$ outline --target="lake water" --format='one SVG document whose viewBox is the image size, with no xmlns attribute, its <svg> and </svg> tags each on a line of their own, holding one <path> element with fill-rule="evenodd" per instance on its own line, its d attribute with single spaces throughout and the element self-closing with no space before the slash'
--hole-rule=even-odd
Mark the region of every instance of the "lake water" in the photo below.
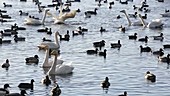
<svg viewBox="0 0 170 96">
<path fill-rule="evenodd" d="M 147 23 L 154 19 L 160 18 L 164 24 L 164 28 L 161 30 L 153 30 L 148 28 L 144 28 L 140 26 L 128 26 L 128 22 L 123 13 L 119 12 L 124 9 L 129 13 L 134 13 L 132 5 L 140 5 L 142 0 L 135 0 L 127 5 L 122 5 L 117 0 L 110 10 L 108 3 L 103 3 L 99 8 L 98 3 L 93 0 L 83 0 L 79 2 L 72 3 L 71 9 L 76 9 L 80 8 L 81 12 L 76 14 L 75 18 L 69 19 L 65 21 L 65 24 L 58 25 L 53 23 L 52 18 L 53 17 L 47 16 L 45 26 L 29 26 L 24 24 L 24 20 L 27 16 L 19 16 L 19 10 L 23 10 L 25 12 L 29 12 L 30 15 L 34 15 L 37 17 L 42 18 L 43 14 L 37 12 L 37 7 L 31 0 L 27 0 L 27 2 L 21 2 L 18 0 L 0 0 L 0 9 L 8 10 L 7 14 L 9 14 L 12 18 L 11 22 L 5 22 L 0 24 L 0 31 L 8 28 L 15 23 L 26 28 L 26 30 L 19 30 L 17 35 L 26 37 L 26 41 L 22 42 L 15 43 L 12 37 L 4 37 L 4 39 L 8 39 L 12 40 L 12 44 L 4 44 L 0 45 L 0 63 L 2 64 L 8 58 L 10 62 L 10 66 L 8 71 L 0 67 L 0 84 L 2 88 L 5 83 L 10 83 L 11 88 L 9 88 L 10 92 L 19 92 L 18 84 L 22 82 L 30 82 L 31 78 L 35 80 L 34 91 L 27 90 L 28 96 L 50 96 L 50 91 L 55 84 L 53 84 L 47 87 L 41 83 L 41 79 L 45 77 L 46 71 L 41 67 L 44 59 L 45 51 L 39 51 L 37 46 L 42 42 L 42 38 L 46 37 L 54 40 L 54 33 L 50 36 L 45 33 L 38 33 L 36 29 L 47 27 L 52 28 L 53 33 L 57 31 L 61 34 L 66 34 L 66 30 L 72 31 L 81 26 L 89 30 L 82 36 L 77 36 L 73 37 L 71 33 L 70 34 L 71 38 L 69 42 L 65 41 L 60 41 L 60 47 L 61 53 L 60 58 L 67 62 L 71 62 L 74 67 L 73 74 L 64 76 L 56 76 L 50 77 L 58 83 L 62 91 L 61 96 L 116 96 L 123 93 L 124 91 L 128 91 L 128 96 L 170 96 L 170 71 L 169 66 L 165 63 L 158 62 L 158 58 L 151 53 L 144 53 L 140 54 L 140 50 L 139 46 L 141 45 L 145 46 L 145 43 L 128 39 L 128 35 L 132 35 L 136 32 L 139 38 L 147 36 L 152 36 L 158 35 L 162 32 L 164 34 L 164 38 L 163 42 L 154 40 L 152 37 L 149 37 L 149 42 L 146 44 L 154 50 L 158 50 L 159 48 L 163 48 L 163 45 L 170 43 L 170 18 L 164 18 L 159 14 L 164 13 L 164 9 L 170 9 L 170 0 L 165 0 L 165 2 L 161 3 L 155 0 L 147 0 L 147 4 L 149 4 L 149 8 L 152 12 L 148 13 Z M 94 55 L 87 55 L 85 50 L 93 49 L 93 42 L 99 41 L 104 39 L 107 43 L 103 49 L 107 49 L 107 55 L 105 59 L 102 57 Z M 34 56 L 36 54 L 40 57 L 40 61 L 38 65 L 26 65 L 25 60 L 26 57 Z M 147 82 L 144 77 L 146 71 L 150 71 L 157 76 L 157 81 L 154 83 Z M 101 81 L 103 81 L 107 75 L 111 84 L 111 85 L 107 93 L 104 92 L 100 86 Z M 88 10 L 94 10 L 94 8 L 98 8 L 97 13 L 97 15 L 90 18 L 84 18 L 84 12 Z M 111 48 L 110 43 L 117 42 L 117 39 L 121 41 L 122 46 L 120 50 Z M 125 26 L 128 30 L 124 33 L 120 32 L 117 28 L 121 25 Z M 42 5 L 52 4 L 52 2 L 48 0 L 41 0 Z M 14 5 L 12 8 L 3 7 L 3 2 Z M 99 30 L 101 26 L 108 31 L 101 34 Z M 50 8 L 50 12 L 58 14 L 58 12 L 55 12 L 54 8 Z M 165 55 L 169 53 L 169 48 L 164 50 Z M 116 19 L 117 14 L 123 18 L 119 19 Z M 130 18 L 133 23 L 136 19 Z M 145 13 L 139 12 L 143 15 Z"/>
</svg>

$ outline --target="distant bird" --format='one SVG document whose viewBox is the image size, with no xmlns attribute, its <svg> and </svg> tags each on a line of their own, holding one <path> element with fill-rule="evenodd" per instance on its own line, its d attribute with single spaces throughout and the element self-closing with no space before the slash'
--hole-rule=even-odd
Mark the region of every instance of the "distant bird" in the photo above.
<svg viewBox="0 0 170 96">
<path fill-rule="evenodd" d="M 93 46 L 96 47 L 104 47 L 105 46 L 105 42 L 106 41 L 102 40 L 98 42 L 93 42 Z"/>
<path fill-rule="evenodd" d="M 156 82 L 156 75 L 155 75 L 149 71 L 147 71 L 145 76 L 145 80 L 146 79 L 152 82 Z"/>
<path fill-rule="evenodd" d="M 140 45 L 140 50 L 141 54 L 143 52 L 152 52 L 152 49 L 151 48 L 147 46 L 148 47 L 142 47 L 144 46 Z"/>
<path fill-rule="evenodd" d="M 148 41 L 148 36 L 145 36 L 145 38 L 141 38 L 137 40 L 143 42 L 147 43 Z"/>
<path fill-rule="evenodd" d="M 19 15 L 24 16 L 28 16 L 30 14 L 25 12 L 24 12 L 21 10 L 19 10 Z"/>
<path fill-rule="evenodd" d="M 34 90 L 34 86 L 33 82 L 35 82 L 34 79 L 33 80 L 32 78 L 30 83 L 21 83 L 17 86 L 21 89 L 25 89 L 25 90 L 29 89 Z"/>
<path fill-rule="evenodd" d="M 120 44 L 120 40 L 119 39 L 117 43 L 113 43 L 109 44 L 111 45 L 111 48 L 119 48 L 123 45 Z"/>
<path fill-rule="evenodd" d="M 117 95 L 120 96 L 127 96 L 127 91 L 124 91 L 124 94 Z"/>
<path fill-rule="evenodd" d="M 43 36 L 43 40 L 42 38 L 43 42 L 48 41 L 48 42 L 52 42 L 52 40 L 48 39 L 44 37 Z"/>
<path fill-rule="evenodd" d="M 97 14 L 97 10 L 99 9 L 95 8 L 94 11 L 86 11 L 86 13 L 92 15 L 96 15 Z"/>
<path fill-rule="evenodd" d="M 158 40 L 163 41 L 164 37 L 163 38 L 163 33 L 159 33 L 161 34 L 158 36 L 153 36 L 154 40 Z"/>
<path fill-rule="evenodd" d="M 58 84 L 57 85 L 57 86 L 53 88 L 52 89 L 51 91 L 52 95 L 50 96 L 59 96 L 61 94 L 61 90 Z"/>
<path fill-rule="evenodd" d="M 106 31 L 106 28 L 105 30 L 102 26 L 100 29 L 100 31 L 101 33 Z"/>
<path fill-rule="evenodd" d="M 100 51 L 99 54 L 98 52 L 99 56 L 104 56 L 105 59 L 106 55 L 106 51 L 107 51 L 105 48 L 103 52 Z"/>
<path fill-rule="evenodd" d="M 163 47 L 164 49 L 169 48 L 170 48 L 170 44 L 164 44 Z"/>
<path fill-rule="evenodd" d="M 133 35 L 128 36 L 130 40 L 136 40 L 137 38 L 137 33 L 133 33 L 135 34 Z"/>
<path fill-rule="evenodd" d="M 101 87 L 104 89 L 102 90 L 106 89 L 107 90 L 108 89 L 110 85 L 109 78 L 107 77 L 105 77 L 105 80 L 101 82 Z"/>
<path fill-rule="evenodd" d="M 9 84 L 4 84 L 4 87 L 2 88 L 0 88 L 0 95 L 5 96 L 7 94 L 9 94 L 9 92 L 8 88 L 10 87 Z"/>
<path fill-rule="evenodd" d="M 25 59 L 26 61 L 26 63 L 33 63 L 38 64 L 39 63 L 39 59 L 38 55 L 34 55 L 34 57 L 29 57 Z"/>
<path fill-rule="evenodd" d="M 98 52 L 98 48 L 94 49 L 96 50 L 87 50 L 86 53 L 89 54 L 97 54 Z"/>
<path fill-rule="evenodd" d="M 2 68 L 6 68 L 7 71 L 9 67 L 10 66 L 9 61 L 10 60 L 6 59 L 6 62 L 2 64 Z"/>
<path fill-rule="evenodd" d="M 25 96 L 27 95 L 24 95 L 28 93 L 24 90 L 20 90 L 22 91 L 19 93 L 11 93 L 4 96 Z"/>
<path fill-rule="evenodd" d="M 51 84 L 51 80 L 50 80 L 48 75 L 46 75 L 46 76 L 43 80 L 42 78 L 42 83 L 46 85 L 47 86 Z"/>
<path fill-rule="evenodd" d="M 164 54 L 163 49 L 161 48 L 157 51 L 153 51 L 153 55 L 163 56 Z"/>
<path fill-rule="evenodd" d="M 170 61 L 170 54 L 166 54 L 168 55 L 164 57 L 160 56 L 158 56 L 159 61 L 161 62 L 168 63 L 169 65 Z"/>
<path fill-rule="evenodd" d="M 6 4 L 4 1 L 3 5 L 4 3 L 4 7 L 12 7 L 12 5 L 10 4 Z"/>
<path fill-rule="evenodd" d="M 16 33 L 14 36 L 14 41 L 16 42 L 21 41 L 25 41 L 25 37 L 18 37 L 18 35 Z"/>
</svg>

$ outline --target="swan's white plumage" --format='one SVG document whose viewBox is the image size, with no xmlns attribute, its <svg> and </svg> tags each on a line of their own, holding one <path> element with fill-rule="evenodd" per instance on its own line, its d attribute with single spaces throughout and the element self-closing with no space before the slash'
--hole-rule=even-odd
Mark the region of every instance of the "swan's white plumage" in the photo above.
<svg viewBox="0 0 170 96">
<path fill-rule="evenodd" d="M 54 57 L 54 61 L 51 67 L 47 73 L 49 75 L 62 75 L 72 73 L 72 72 L 74 68 L 71 64 L 72 63 L 68 64 L 59 64 L 55 63 L 57 62 L 57 56 L 58 54 L 56 50 L 54 50 L 50 53 L 52 53 L 52 55 L 56 55 Z"/>
<path fill-rule="evenodd" d="M 43 17 L 42 20 L 38 20 L 33 18 L 28 17 L 30 18 L 26 18 L 24 23 L 27 25 L 40 25 L 44 24 L 47 13 L 49 10 L 50 9 L 46 9 Z"/>
</svg>

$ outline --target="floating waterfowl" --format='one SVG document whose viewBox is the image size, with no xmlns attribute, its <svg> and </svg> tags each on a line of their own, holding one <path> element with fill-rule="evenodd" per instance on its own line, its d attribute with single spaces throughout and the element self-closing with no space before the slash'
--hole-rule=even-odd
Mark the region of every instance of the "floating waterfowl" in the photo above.
<svg viewBox="0 0 170 96">
<path fill-rule="evenodd" d="M 99 53 L 98 52 L 98 48 L 94 49 L 96 50 L 87 50 L 86 53 L 90 55 L 95 54 Z"/>
<path fill-rule="evenodd" d="M 55 50 L 54 49 L 51 53 L 51 55 L 54 55 L 54 58 L 53 63 L 51 67 L 47 73 L 49 75 L 62 75 L 71 74 L 73 71 L 74 67 L 70 64 L 71 65 L 67 64 L 58 64 L 57 62 L 58 52 Z"/>
<path fill-rule="evenodd" d="M 107 77 L 105 77 L 105 80 L 101 82 L 101 86 L 103 89 L 104 91 L 106 89 L 107 91 L 110 86 L 109 78 Z"/>
<path fill-rule="evenodd" d="M 7 71 L 9 67 L 10 66 L 9 61 L 10 60 L 6 59 L 6 62 L 2 64 L 2 68 L 6 68 Z"/>
<path fill-rule="evenodd" d="M 61 90 L 58 84 L 57 84 L 55 88 L 54 86 L 51 90 L 51 96 L 59 96 L 61 94 Z"/>
<path fill-rule="evenodd" d="M 109 44 L 111 45 L 111 48 L 119 48 L 123 45 L 120 44 L 120 40 L 119 39 L 117 43 L 113 43 Z"/>
<path fill-rule="evenodd" d="M 127 96 L 127 91 L 124 91 L 124 93 L 117 96 Z"/>
<path fill-rule="evenodd" d="M 34 55 L 34 57 L 31 57 L 25 58 L 27 64 L 28 62 L 29 64 L 32 63 L 38 64 L 39 63 L 39 59 L 38 55 Z"/>
<path fill-rule="evenodd" d="M 133 35 L 128 36 L 130 40 L 136 40 L 137 38 L 137 33 L 133 33 L 135 34 Z"/>
<path fill-rule="evenodd" d="M 9 88 L 10 88 L 9 84 L 4 84 L 4 87 L 2 88 L 0 88 L 0 94 L 1 96 L 5 96 L 5 95 L 10 93 L 8 89 Z"/>
<path fill-rule="evenodd" d="M 147 46 L 148 47 L 142 47 L 144 46 L 140 45 L 140 50 L 141 54 L 143 52 L 152 52 L 152 49 L 151 48 Z"/>
<path fill-rule="evenodd" d="M 156 75 L 155 75 L 149 71 L 147 71 L 145 76 L 145 80 L 146 79 L 152 82 L 156 82 Z"/>
<path fill-rule="evenodd" d="M 47 86 L 51 84 L 51 80 L 50 80 L 48 75 L 47 74 L 43 80 L 42 78 L 42 83 Z"/>
<path fill-rule="evenodd" d="M 34 86 L 33 82 L 35 82 L 34 79 L 33 80 L 32 78 L 30 83 L 21 83 L 17 86 L 21 89 L 25 89 L 25 90 L 29 89 L 34 90 Z"/>
</svg>

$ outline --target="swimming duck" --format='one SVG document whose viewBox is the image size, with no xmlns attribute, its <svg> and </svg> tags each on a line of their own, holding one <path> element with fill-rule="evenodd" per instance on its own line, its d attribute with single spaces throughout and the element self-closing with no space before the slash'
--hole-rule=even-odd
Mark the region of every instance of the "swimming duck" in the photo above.
<svg viewBox="0 0 170 96">
<path fill-rule="evenodd" d="M 58 84 L 57 85 L 57 86 L 51 89 L 51 94 L 52 92 L 51 96 L 59 96 L 61 94 L 61 90 Z"/>
<path fill-rule="evenodd" d="M 170 48 L 170 44 L 165 44 L 163 45 L 164 49 L 169 48 Z"/>
<path fill-rule="evenodd" d="M 156 75 L 155 75 L 149 71 L 147 71 L 145 76 L 145 80 L 146 79 L 152 82 L 156 82 Z"/>
<path fill-rule="evenodd" d="M 159 61 L 162 62 L 169 63 L 170 61 L 170 54 L 166 54 L 168 55 L 164 57 L 160 56 L 158 56 Z"/>
<path fill-rule="evenodd" d="M 105 42 L 106 41 L 102 40 L 98 42 L 93 42 L 93 46 L 96 47 L 101 47 L 105 46 Z"/>
<path fill-rule="evenodd" d="M 47 86 L 51 84 L 51 80 L 50 80 L 48 75 L 46 75 L 46 76 L 42 81 L 42 83 L 46 85 Z"/>
<path fill-rule="evenodd" d="M 101 86 L 102 88 L 107 90 L 109 87 L 110 86 L 109 79 L 108 77 L 105 77 L 105 80 L 101 82 Z"/>
<path fill-rule="evenodd" d="M 120 44 L 120 40 L 118 40 L 118 43 L 111 43 L 111 48 L 119 48 L 123 45 Z"/>
<path fill-rule="evenodd" d="M 29 89 L 33 90 L 34 86 L 33 82 L 35 82 L 34 79 L 33 80 L 32 78 L 30 83 L 21 83 L 17 86 L 21 89 L 25 89 L 25 90 Z"/>
<path fill-rule="evenodd" d="M 10 60 L 6 59 L 6 62 L 2 64 L 2 68 L 6 68 L 7 71 L 9 67 L 10 66 L 9 61 Z"/>
<path fill-rule="evenodd" d="M 4 1 L 3 5 L 4 3 L 4 7 L 12 7 L 12 5 L 10 4 L 6 4 Z"/>
<path fill-rule="evenodd" d="M 43 40 L 42 38 L 43 42 L 48 41 L 48 42 L 52 42 L 52 40 L 48 39 L 44 37 L 43 36 Z"/>
<path fill-rule="evenodd" d="M 86 53 L 89 54 L 97 54 L 98 52 L 98 48 L 94 49 L 96 50 L 87 50 Z"/>
<path fill-rule="evenodd" d="M 144 46 L 140 45 L 140 50 L 141 54 L 143 52 L 152 52 L 152 49 L 151 48 L 147 46 L 148 47 L 142 47 Z"/>
<path fill-rule="evenodd" d="M 4 84 L 4 87 L 2 88 L 0 88 L 0 95 L 2 96 L 6 96 L 4 95 L 9 94 L 9 92 L 8 88 L 10 88 L 9 84 Z"/>
<path fill-rule="evenodd" d="M 18 35 L 16 33 L 14 36 L 14 41 L 16 42 L 21 41 L 25 41 L 25 37 L 18 37 Z"/>
<path fill-rule="evenodd" d="M 105 48 L 103 52 L 100 51 L 99 54 L 98 52 L 99 56 L 103 56 L 106 57 L 106 52 L 107 50 Z"/>
<path fill-rule="evenodd" d="M 130 38 L 128 39 L 135 40 L 137 39 L 137 33 L 134 33 L 134 35 L 127 36 Z"/>
<path fill-rule="evenodd" d="M 153 51 L 153 55 L 163 56 L 164 54 L 163 49 L 161 48 L 157 51 Z"/>
<path fill-rule="evenodd" d="M 25 59 L 26 61 L 26 63 L 33 63 L 38 64 L 39 60 L 39 59 L 38 55 L 34 55 L 34 57 L 29 57 Z"/>
<path fill-rule="evenodd" d="M 94 11 L 87 11 L 85 12 L 86 14 L 95 15 L 97 14 L 97 10 L 99 9 L 95 8 Z"/>
<path fill-rule="evenodd" d="M 145 38 L 139 38 L 138 41 L 139 41 L 147 43 L 148 41 L 148 36 L 145 36 Z"/>
<path fill-rule="evenodd" d="M 153 36 L 154 40 L 158 40 L 163 41 L 164 37 L 163 38 L 163 33 L 159 33 L 161 34 L 158 36 Z"/>
<path fill-rule="evenodd" d="M 24 16 L 28 16 L 29 13 L 24 12 L 21 10 L 19 10 L 19 15 Z"/>
</svg>

